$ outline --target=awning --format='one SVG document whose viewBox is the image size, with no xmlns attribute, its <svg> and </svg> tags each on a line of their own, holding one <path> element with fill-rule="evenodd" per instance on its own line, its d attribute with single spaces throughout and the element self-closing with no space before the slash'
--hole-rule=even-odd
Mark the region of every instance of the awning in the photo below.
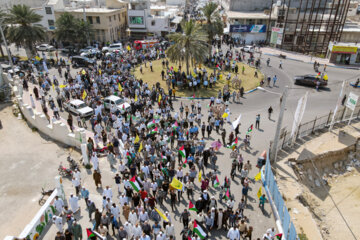
<svg viewBox="0 0 360 240">
<path fill-rule="evenodd" d="M 146 33 L 148 31 L 145 29 L 139 29 L 133 28 L 129 28 L 125 31 L 130 32 L 142 32 Z"/>
<path fill-rule="evenodd" d="M 173 20 L 170 22 L 173 23 L 178 24 L 182 21 L 183 17 L 179 16 L 175 16 Z"/>
</svg>

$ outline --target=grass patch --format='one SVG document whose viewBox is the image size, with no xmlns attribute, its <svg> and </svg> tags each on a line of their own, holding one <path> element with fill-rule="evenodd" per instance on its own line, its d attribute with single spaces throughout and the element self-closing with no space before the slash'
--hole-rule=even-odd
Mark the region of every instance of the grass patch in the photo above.
<svg viewBox="0 0 360 240">
<path fill-rule="evenodd" d="M 135 73 L 136 78 L 141 79 L 149 85 L 150 90 L 158 81 L 163 89 L 168 90 L 167 85 L 165 80 L 163 81 L 161 77 L 162 65 L 162 60 L 157 60 L 152 62 L 153 64 L 153 73 L 150 69 L 149 64 L 147 64 L 147 68 L 143 64 L 143 74 L 141 74 L 139 66 L 135 69 Z M 221 71 L 222 75 L 223 75 L 222 80 L 217 80 L 216 85 L 211 88 L 208 87 L 207 90 L 202 84 L 201 88 L 195 91 L 187 89 L 176 87 L 176 96 L 184 97 L 188 97 L 193 96 L 194 93 L 196 97 L 206 97 L 217 96 L 219 90 L 223 90 L 224 86 L 227 84 L 226 77 L 229 72 L 227 71 Z M 259 86 L 260 81 L 264 79 L 264 75 L 258 71 L 258 78 L 254 77 L 255 68 L 251 67 L 248 65 L 241 63 L 237 63 L 239 70 L 238 78 L 242 80 L 242 85 L 246 91 L 253 89 Z M 209 75 L 214 71 L 212 68 L 206 67 L 207 71 Z M 173 66 L 174 67 L 178 68 L 178 64 L 173 63 L 169 62 L 169 67 Z M 233 88 L 230 79 L 230 88 L 231 92 L 234 90 L 239 90 Z M 245 66 L 245 70 L 244 74 L 242 74 L 242 66 Z M 185 64 L 182 64 L 182 70 L 186 69 Z M 232 79 L 235 75 L 235 73 L 231 73 Z M 191 72 L 193 69 L 191 66 Z"/>
</svg>

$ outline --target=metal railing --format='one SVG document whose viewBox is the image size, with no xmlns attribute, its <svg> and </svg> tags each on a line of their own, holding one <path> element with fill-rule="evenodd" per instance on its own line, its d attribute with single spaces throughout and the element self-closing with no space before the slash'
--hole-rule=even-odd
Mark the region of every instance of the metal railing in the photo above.
<svg viewBox="0 0 360 240">
<path fill-rule="evenodd" d="M 295 131 L 296 136 L 296 140 L 310 135 L 315 133 L 320 130 L 330 127 L 331 122 L 334 114 L 332 110 L 328 114 L 321 116 L 316 116 L 314 120 L 303 123 L 300 124 L 296 132 Z M 346 106 L 341 106 L 336 113 L 335 118 L 334 125 L 345 122 L 348 122 L 352 114 L 351 110 L 346 111 Z M 278 150 L 283 149 L 288 146 L 292 144 L 291 130 L 284 128 L 281 132 L 279 141 Z M 360 104 L 355 109 L 351 120 L 359 118 L 360 112 Z"/>
</svg>

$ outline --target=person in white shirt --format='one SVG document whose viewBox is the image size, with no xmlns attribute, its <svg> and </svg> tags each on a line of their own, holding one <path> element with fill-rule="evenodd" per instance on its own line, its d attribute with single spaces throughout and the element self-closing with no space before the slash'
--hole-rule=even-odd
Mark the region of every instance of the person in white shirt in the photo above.
<svg viewBox="0 0 360 240">
<path fill-rule="evenodd" d="M 79 195 L 80 189 L 80 183 L 79 179 L 78 179 L 74 177 L 72 179 L 72 184 L 75 188 L 76 192 L 76 195 Z"/>
<path fill-rule="evenodd" d="M 166 227 L 166 235 L 167 237 L 174 236 L 175 238 L 175 233 L 174 224 L 170 223 L 172 224 L 168 224 Z"/>
<path fill-rule="evenodd" d="M 123 192 L 119 198 L 119 202 L 121 207 L 123 207 L 125 203 L 128 203 L 128 200 L 124 193 Z"/>
<path fill-rule="evenodd" d="M 240 234 L 238 229 L 233 227 L 231 227 L 228 232 L 227 237 L 228 239 L 233 240 L 240 240 Z"/>
<path fill-rule="evenodd" d="M 127 222 L 125 222 L 124 226 L 124 230 L 127 232 L 129 240 L 130 239 L 131 239 L 133 235 L 133 227 L 131 223 Z"/>
<path fill-rule="evenodd" d="M 142 223 L 149 220 L 149 217 L 147 212 L 145 212 L 144 208 L 139 215 L 140 222 Z"/>
<path fill-rule="evenodd" d="M 106 187 L 103 191 L 103 197 L 104 195 L 107 199 L 108 198 L 112 199 L 113 195 L 112 189 L 108 186 L 106 186 Z"/>
<path fill-rule="evenodd" d="M 129 215 L 129 219 L 128 219 L 131 224 L 135 225 L 138 220 L 137 214 L 136 214 L 135 210 L 132 210 Z"/>
<path fill-rule="evenodd" d="M 270 228 L 267 230 L 267 233 L 269 233 L 271 239 L 274 239 L 275 237 L 276 232 L 274 227 Z"/>
<path fill-rule="evenodd" d="M 111 214 L 118 220 L 120 216 L 120 210 L 118 206 L 117 207 L 115 203 L 113 203 L 110 210 Z"/>
<path fill-rule="evenodd" d="M 156 240 L 166 240 L 166 235 L 164 233 L 160 231 L 156 238 Z"/>
<path fill-rule="evenodd" d="M 54 205 L 56 210 L 60 216 L 62 215 L 64 204 L 63 200 L 57 196 L 55 196 L 55 198 Z"/>
<path fill-rule="evenodd" d="M 57 216 L 53 216 L 53 222 L 56 226 L 58 230 L 58 231 L 63 232 L 63 222 L 62 217 Z"/>
<path fill-rule="evenodd" d="M 134 227 L 133 228 L 133 232 L 134 238 L 140 237 L 142 234 L 142 229 L 140 225 L 138 224 L 140 223 L 136 223 Z"/>
</svg>

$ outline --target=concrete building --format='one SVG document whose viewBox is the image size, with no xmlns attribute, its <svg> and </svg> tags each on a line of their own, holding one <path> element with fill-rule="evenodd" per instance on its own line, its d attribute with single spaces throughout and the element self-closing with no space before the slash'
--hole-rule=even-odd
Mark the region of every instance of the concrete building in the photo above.
<svg viewBox="0 0 360 240">
<path fill-rule="evenodd" d="M 0 9 L 4 10 L 10 8 L 14 5 L 20 4 L 24 4 L 30 7 L 35 8 L 40 7 L 48 1 L 46 0 L 0 0 Z"/>
<path fill-rule="evenodd" d="M 84 19 L 84 13 L 86 16 L 86 20 L 92 25 L 94 32 L 94 37 L 90 40 L 95 40 L 101 42 L 112 42 L 121 40 L 127 37 L 126 33 L 127 21 L 127 3 L 121 1 L 113 0 L 106 0 L 105 5 L 101 5 L 105 2 L 95 1 L 89 1 L 88 4 L 84 5 L 80 2 L 71 4 L 64 7 L 55 9 L 55 19 L 58 19 L 63 13 L 67 12 L 71 14 L 80 19 Z M 85 7 L 85 13 L 83 12 Z"/>
<path fill-rule="evenodd" d="M 360 44 L 356 43 L 331 42 L 330 42 L 328 47 L 327 58 L 329 58 L 329 62 L 337 64 L 356 65 L 360 65 Z"/>
</svg>

